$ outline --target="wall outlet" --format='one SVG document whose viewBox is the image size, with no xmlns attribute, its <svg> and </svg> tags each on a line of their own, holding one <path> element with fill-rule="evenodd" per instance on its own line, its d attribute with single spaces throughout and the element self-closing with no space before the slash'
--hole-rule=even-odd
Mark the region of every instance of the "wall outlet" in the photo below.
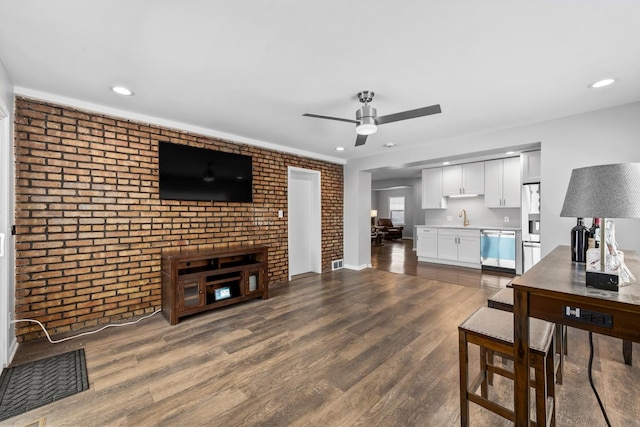
<svg viewBox="0 0 640 427">
<path fill-rule="evenodd" d="M 505 216 L 504 218 L 504 222 L 507 223 L 508 223 L 510 218 L 508 217 L 510 216 Z"/>
<path fill-rule="evenodd" d="M 452 222 L 453 221 L 453 217 L 451 216 L 447 216 L 447 220 L 448 222 Z"/>
<path fill-rule="evenodd" d="M 283 210 L 279 210 L 278 212 L 278 216 L 279 218 L 283 218 Z"/>
</svg>

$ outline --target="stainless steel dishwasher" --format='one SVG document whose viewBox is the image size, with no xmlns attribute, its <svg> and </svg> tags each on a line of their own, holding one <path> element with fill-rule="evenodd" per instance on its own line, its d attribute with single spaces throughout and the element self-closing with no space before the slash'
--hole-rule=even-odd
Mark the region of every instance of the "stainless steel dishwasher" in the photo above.
<svg viewBox="0 0 640 427">
<path fill-rule="evenodd" d="M 516 232 L 508 230 L 481 230 L 481 261 L 482 269 L 515 273 L 516 271 Z"/>
</svg>

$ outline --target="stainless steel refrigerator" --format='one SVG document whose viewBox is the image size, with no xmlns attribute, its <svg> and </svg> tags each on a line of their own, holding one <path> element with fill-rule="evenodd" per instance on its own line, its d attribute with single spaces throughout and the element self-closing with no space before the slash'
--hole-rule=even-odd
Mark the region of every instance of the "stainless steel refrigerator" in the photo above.
<svg viewBox="0 0 640 427">
<path fill-rule="evenodd" d="M 522 242 L 523 248 L 522 255 L 523 263 L 523 273 L 528 270 L 540 260 L 541 256 L 541 250 L 540 231 L 541 227 L 540 216 L 540 202 L 541 198 L 540 189 L 540 183 L 528 184 L 523 185 L 522 190 L 521 210 L 522 216 Z"/>
</svg>

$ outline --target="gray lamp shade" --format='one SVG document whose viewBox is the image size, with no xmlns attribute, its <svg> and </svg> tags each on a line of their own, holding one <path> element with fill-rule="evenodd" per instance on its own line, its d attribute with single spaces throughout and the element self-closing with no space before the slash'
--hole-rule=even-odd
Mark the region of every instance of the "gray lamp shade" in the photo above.
<svg viewBox="0 0 640 427">
<path fill-rule="evenodd" d="M 560 216 L 565 217 L 627 218 L 640 218 L 640 163 L 627 163 L 621 164 L 602 165 L 573 169 Z"/>
</svg>

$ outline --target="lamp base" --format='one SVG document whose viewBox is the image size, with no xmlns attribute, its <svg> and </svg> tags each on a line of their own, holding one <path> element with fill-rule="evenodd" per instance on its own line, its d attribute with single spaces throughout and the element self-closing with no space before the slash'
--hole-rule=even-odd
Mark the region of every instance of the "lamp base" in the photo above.
<svg viewBox="0 0 640 427">
<path fill-rule="evenodd" d="M 619 275 L 614 273 L 608 272 L 586 270 L 586 286 L 588 287 L 618 292 Z"/>
</svg>

